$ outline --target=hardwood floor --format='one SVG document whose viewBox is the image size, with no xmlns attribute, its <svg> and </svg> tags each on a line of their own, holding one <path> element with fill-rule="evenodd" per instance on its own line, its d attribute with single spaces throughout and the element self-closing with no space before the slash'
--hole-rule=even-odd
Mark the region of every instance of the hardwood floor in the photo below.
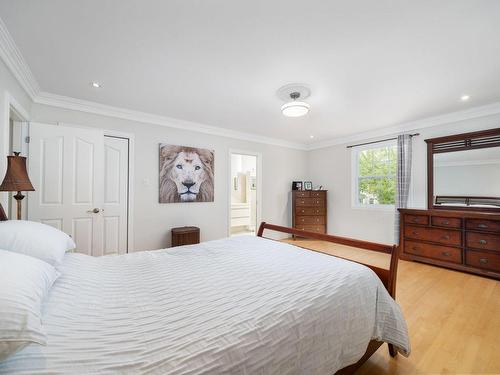
<svg viewBox="0 0 500 375">
<path fill-rule="evenodd" d="M 412 352 L 408 359 L 399 354 L 396 358 L 391 358 L 388 353 L 387 345 L 383 345 L 356 374 L 369 375 L 385 374 L 389 375 L 436 374 L 500 374 L 500 281 L 414 262 L 400 261 L 398 272 L 396 299 L 402 308 L 408 325 Z M 303 247 L 388 268 L 389 255 L 361 250 L 325 242 L 298 239 L 284 241 Z"/>
</svg>

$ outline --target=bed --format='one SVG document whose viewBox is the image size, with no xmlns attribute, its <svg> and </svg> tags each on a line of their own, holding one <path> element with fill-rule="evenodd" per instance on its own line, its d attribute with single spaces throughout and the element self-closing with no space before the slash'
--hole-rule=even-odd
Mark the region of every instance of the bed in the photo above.
<svg viewBox="0 0 500 375">
<path fill-rule="evenodd" d="M 47 346 L 31 345 L 0 363 L 0 374 L 105 374 L 110 373 L 143 374 L 350 374 L 384 342 L 391 343 L 393 355 L 398 351 L 406 355 L 410 352 L 406 325 L 400 309 L 388 291 L 395 291 L 391 271 L 372 270 L 360 264 L 303 249 L 263 237 L 263 230 L 295 231 L 291 229 L 262 223 L 258 236 L 244 236 L 167 249 L 96 258 L 68 252 L 60 269 L 61 275 L 54 285 L 43 307 L 43 322 L 48 338 Z M 383 246 L 378 244 L 360 243 L 369 246 Z"/>
</svg>

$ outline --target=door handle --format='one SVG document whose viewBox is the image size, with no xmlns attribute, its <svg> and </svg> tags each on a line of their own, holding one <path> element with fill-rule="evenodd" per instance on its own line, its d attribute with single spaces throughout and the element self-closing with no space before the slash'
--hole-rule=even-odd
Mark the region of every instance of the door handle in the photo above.
<svg viewBox="0 0 500 375">
<path fill-rule="evenodd" d="M 96 214 L 102 211 L 104 211 L 104 209 L 95 208 L 91 210 L 86 211 L 89 213 L 93 213 Z"/>
</svg>

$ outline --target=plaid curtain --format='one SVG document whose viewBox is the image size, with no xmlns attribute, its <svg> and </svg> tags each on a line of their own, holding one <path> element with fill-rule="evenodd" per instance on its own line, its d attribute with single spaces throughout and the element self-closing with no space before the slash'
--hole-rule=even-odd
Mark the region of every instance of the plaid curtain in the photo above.
<svg viewBox="0 0 500 375">
<path fill-rule="evenodd" d="M 410 183 L 411 179 L 412 148 L 412 138 L 410 134 L 402 134 L 397 137 L 397 182 L 395 208 L 396 206 L 395 215 L 395 243 L 399 245 L 400 227 L 399 225 L 400 219 L 398 208 L 406 208 L 408 204 Z"/>
</svg>

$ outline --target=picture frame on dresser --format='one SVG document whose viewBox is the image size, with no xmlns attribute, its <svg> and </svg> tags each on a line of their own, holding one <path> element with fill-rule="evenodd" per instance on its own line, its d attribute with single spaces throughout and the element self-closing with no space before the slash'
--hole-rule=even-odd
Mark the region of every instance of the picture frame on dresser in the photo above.
<svg viewBox="0 0 500 375">
<path fill-rule="evenodd" d="M 427 209 L 400 209 L 400 259 L 416 261 L 484 276 L 500 279 L 500 128 L 446 136 L 424 140 L 427 144 L 427 182 L 428 188 Z"/>
</svg>

